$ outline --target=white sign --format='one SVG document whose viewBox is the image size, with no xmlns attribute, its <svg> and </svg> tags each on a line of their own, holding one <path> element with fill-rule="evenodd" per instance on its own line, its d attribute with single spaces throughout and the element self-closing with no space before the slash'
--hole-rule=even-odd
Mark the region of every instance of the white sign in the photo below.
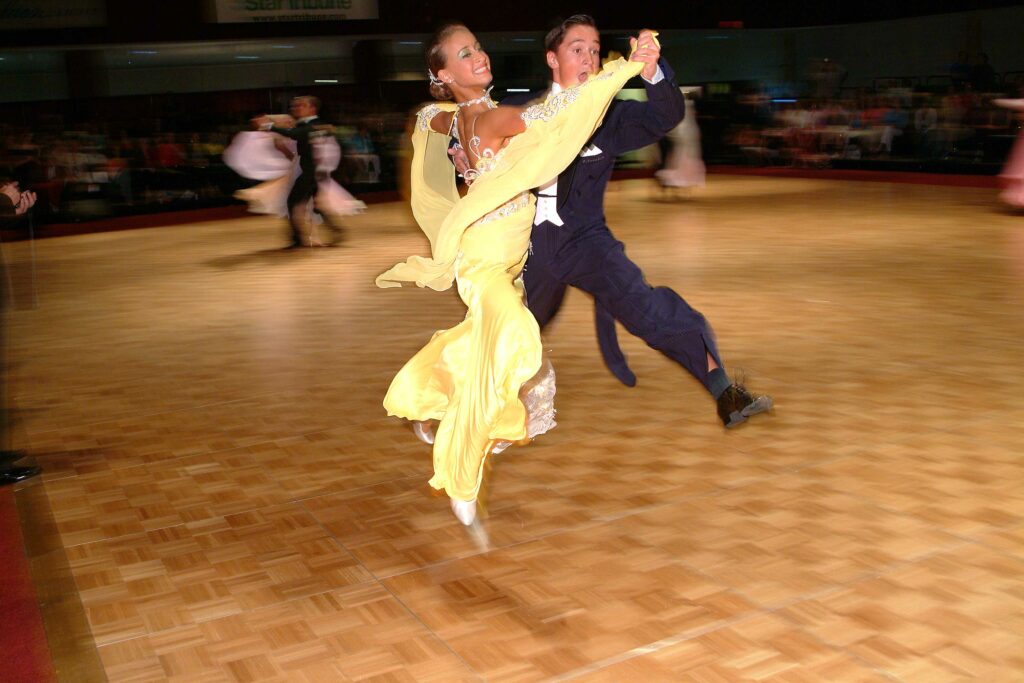
<svg viewBox="0 0 1024 683">
<path fill-rule="evenodd" d="M 102 26 L 106 23 L 105 0 L 0 0 L 0 30 Z"/>
<path fill-rule="evenodd" d="M 378 19 L 377 0 L 214 0 L 215 21 L 219 23 L 305 21 Z"/>
</svg>

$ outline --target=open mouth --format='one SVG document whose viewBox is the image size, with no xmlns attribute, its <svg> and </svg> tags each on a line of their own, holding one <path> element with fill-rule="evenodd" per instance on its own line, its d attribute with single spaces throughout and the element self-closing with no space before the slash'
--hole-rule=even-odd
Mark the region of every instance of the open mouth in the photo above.
<svg viewBox="0 0 1024 683">
<path fill-rule="evenodd" d="M 579 74 L 578 79 L 580 83 L 584 83 L 588 78 L 590 74 L 588 73 L 590 72 L 583 72 Z"/>
</svg>

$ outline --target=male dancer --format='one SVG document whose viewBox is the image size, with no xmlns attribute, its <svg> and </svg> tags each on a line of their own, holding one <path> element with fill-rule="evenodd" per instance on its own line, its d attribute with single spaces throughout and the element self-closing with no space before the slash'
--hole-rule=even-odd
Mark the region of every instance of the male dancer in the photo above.
<svg viewBox="0 0 1024 683">
<path fill-rule="evenodd" d="M 34 465 L 16 466 L 16 462 L 26 456 L 24 452 L 11 450 L 10 426 L 11 420 L 7 404 L 6 359 L 6 310 L 9 294 L 6 290 L 8 279 L 5 271 L 6 263 L 0 253 L 0 486 L 16 483 L 35 476 L 41 472 L 40 468 Z M 29 191 L 22 192 L 17 182 L 0 177 L 0 228 L 6 228 L 16 220 L 26 216 L 36 201 L 36 193 Z"/>
<path fill-rule="evenodd" d="M 296 141 L 300 172 L 287 199 L 291 232 L 291 241 L 287 248 L 291 249 L 302 247 L 302 227 L 311 214 L 311 203 L 318 190 L 318 180 L 315 160 L 312 146 L 315 136 L 327 134 L 317 127 L 322 125 L 318 115 L 320 104 L 319 98 L 312 96 L 300 96 L 292 99 L 290 107 L 291 116 L 296 120 L 293 128 L 283 128 L 276 126 L 270 118 L 265 115 L 257 119 L 262 129 L 271 131 Z M 325 225 L 332 233 L 331 246 L 336 245 L 342 239 L 342 230 L 332 223 L 327 215 L 322 215 Z"/>
<path fill-rule="evenodd" d="M 772 400 L 768 395 L 755 396 L 728 378 L 720 358 L 713 331 L 703 316 L 669 288 L 648 286 L 640 269 L 624 254 L 624 245 L 613 237 L 604 217 L 603 198 L 617 155 L 655 143 L 683 119 L 686 104 L 669 65 L 660 56 L 660 47 L 651 31 L 642 31 L 636 40 L 639 57 L 648 64 L 641 73 L 649 102 L 614 101 L 602 124 L 575 162 L 554 181 L 538 189 L 537 212 L 531 238 L 531 249 L 524 275 L 528 306 L 542 328 L 556 315 L 569 284 L 594 296 L 598 337 L 605 363 L 617 378 L 629 387 L 637 382 L 618 345 L 614 320 L 621 322 L 627 330 L 684 367 L 707 388 L 716 401 L 718 414 L 726 428 L 736 427 L 751 416 L 771 409 Z M 545 40 L 546 62 L 551 70 L 553 93 L 585 80 L 599 71 L 600 38 L 593 18 L 575 14 L 551 30 Z M 506 104 L 524 104 L 538 95 L 505 98 Z"/>
</svg>

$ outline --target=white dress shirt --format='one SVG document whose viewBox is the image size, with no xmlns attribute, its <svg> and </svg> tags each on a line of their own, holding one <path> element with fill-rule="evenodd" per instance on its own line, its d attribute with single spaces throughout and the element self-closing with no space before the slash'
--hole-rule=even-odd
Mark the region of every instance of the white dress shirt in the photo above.
<svg viewBox="0 0 1024 683">
<path fill-rule="evenodd" d="M 546 221 L 558 226 L 563 226 L 564 222 L 557 213 L 558 176 L 537 188 L 537 201 L 534 225 L 539 225 Z M 581 150 L 580 157 L 586 157 L 601 154 L 602 150 L 594 144 L 588 144 Z M 656 84 L 664 79 L 664 74 L 659 65 L 651 80 L 643 79 L 652 84 Z M 557 83 L 552 83 L 549 95 L 556 94 L 564 89 Z"/>
</svg>

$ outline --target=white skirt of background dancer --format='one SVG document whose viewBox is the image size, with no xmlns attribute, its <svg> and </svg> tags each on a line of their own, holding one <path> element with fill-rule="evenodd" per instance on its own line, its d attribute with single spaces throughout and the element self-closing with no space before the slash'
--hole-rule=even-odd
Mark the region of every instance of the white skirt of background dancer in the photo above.
<svg viewBox="0 0 1024 683">
<path fill-rule="evenodd" d="M 248 202 L 250 212 L 288 217 L 287 198 L 300 172 L 294 141 L 267 131 L 245 131 L 236 135 L 223 154 L 223 161 L 238 174 L 249 179 L 266 181 L 256 186 L 237 191 L 234 196 Z M 348 216 L 362 212 L 367 207 L 333 180 L 330 175 L 340 164 L 341 151 L 336 140 L 329 135 L 314 139 L 313 148 L 318 172 L 323 172 L 328 178 L 319 182 L 314 201 L 316 210 L 330 216 Z M 292 153 L 291 159 L 276 146 L 281 144 Z M 313 223 L 319 222 L 320 218 L 314 212 Z"/>
<path fill-rule="evenodd" d="M 685 115 L 681 123 L 666 136 L 673 145 L 667 156 L 664 167 L 655 174 L 663 187 L 670 188 L 701 187 L 705 186 L 705 166 L 702 160 L 700 134 L 693 101 L 687 97 L 685 104 Z"/>
<path fill-rule="evenodd" d="M 1022 128 L 1018 135 L 1008 158 L 1000 175 L 1005 184 L 1005 188 L 1000 196 L 1005 203 L 1016 208 L 1024 208 L 1024 128 Z M 1024 99 L 994 99 L 992 103 L 1015 111 L 1019 117 L 1024 117 Z"/>
</svg>

